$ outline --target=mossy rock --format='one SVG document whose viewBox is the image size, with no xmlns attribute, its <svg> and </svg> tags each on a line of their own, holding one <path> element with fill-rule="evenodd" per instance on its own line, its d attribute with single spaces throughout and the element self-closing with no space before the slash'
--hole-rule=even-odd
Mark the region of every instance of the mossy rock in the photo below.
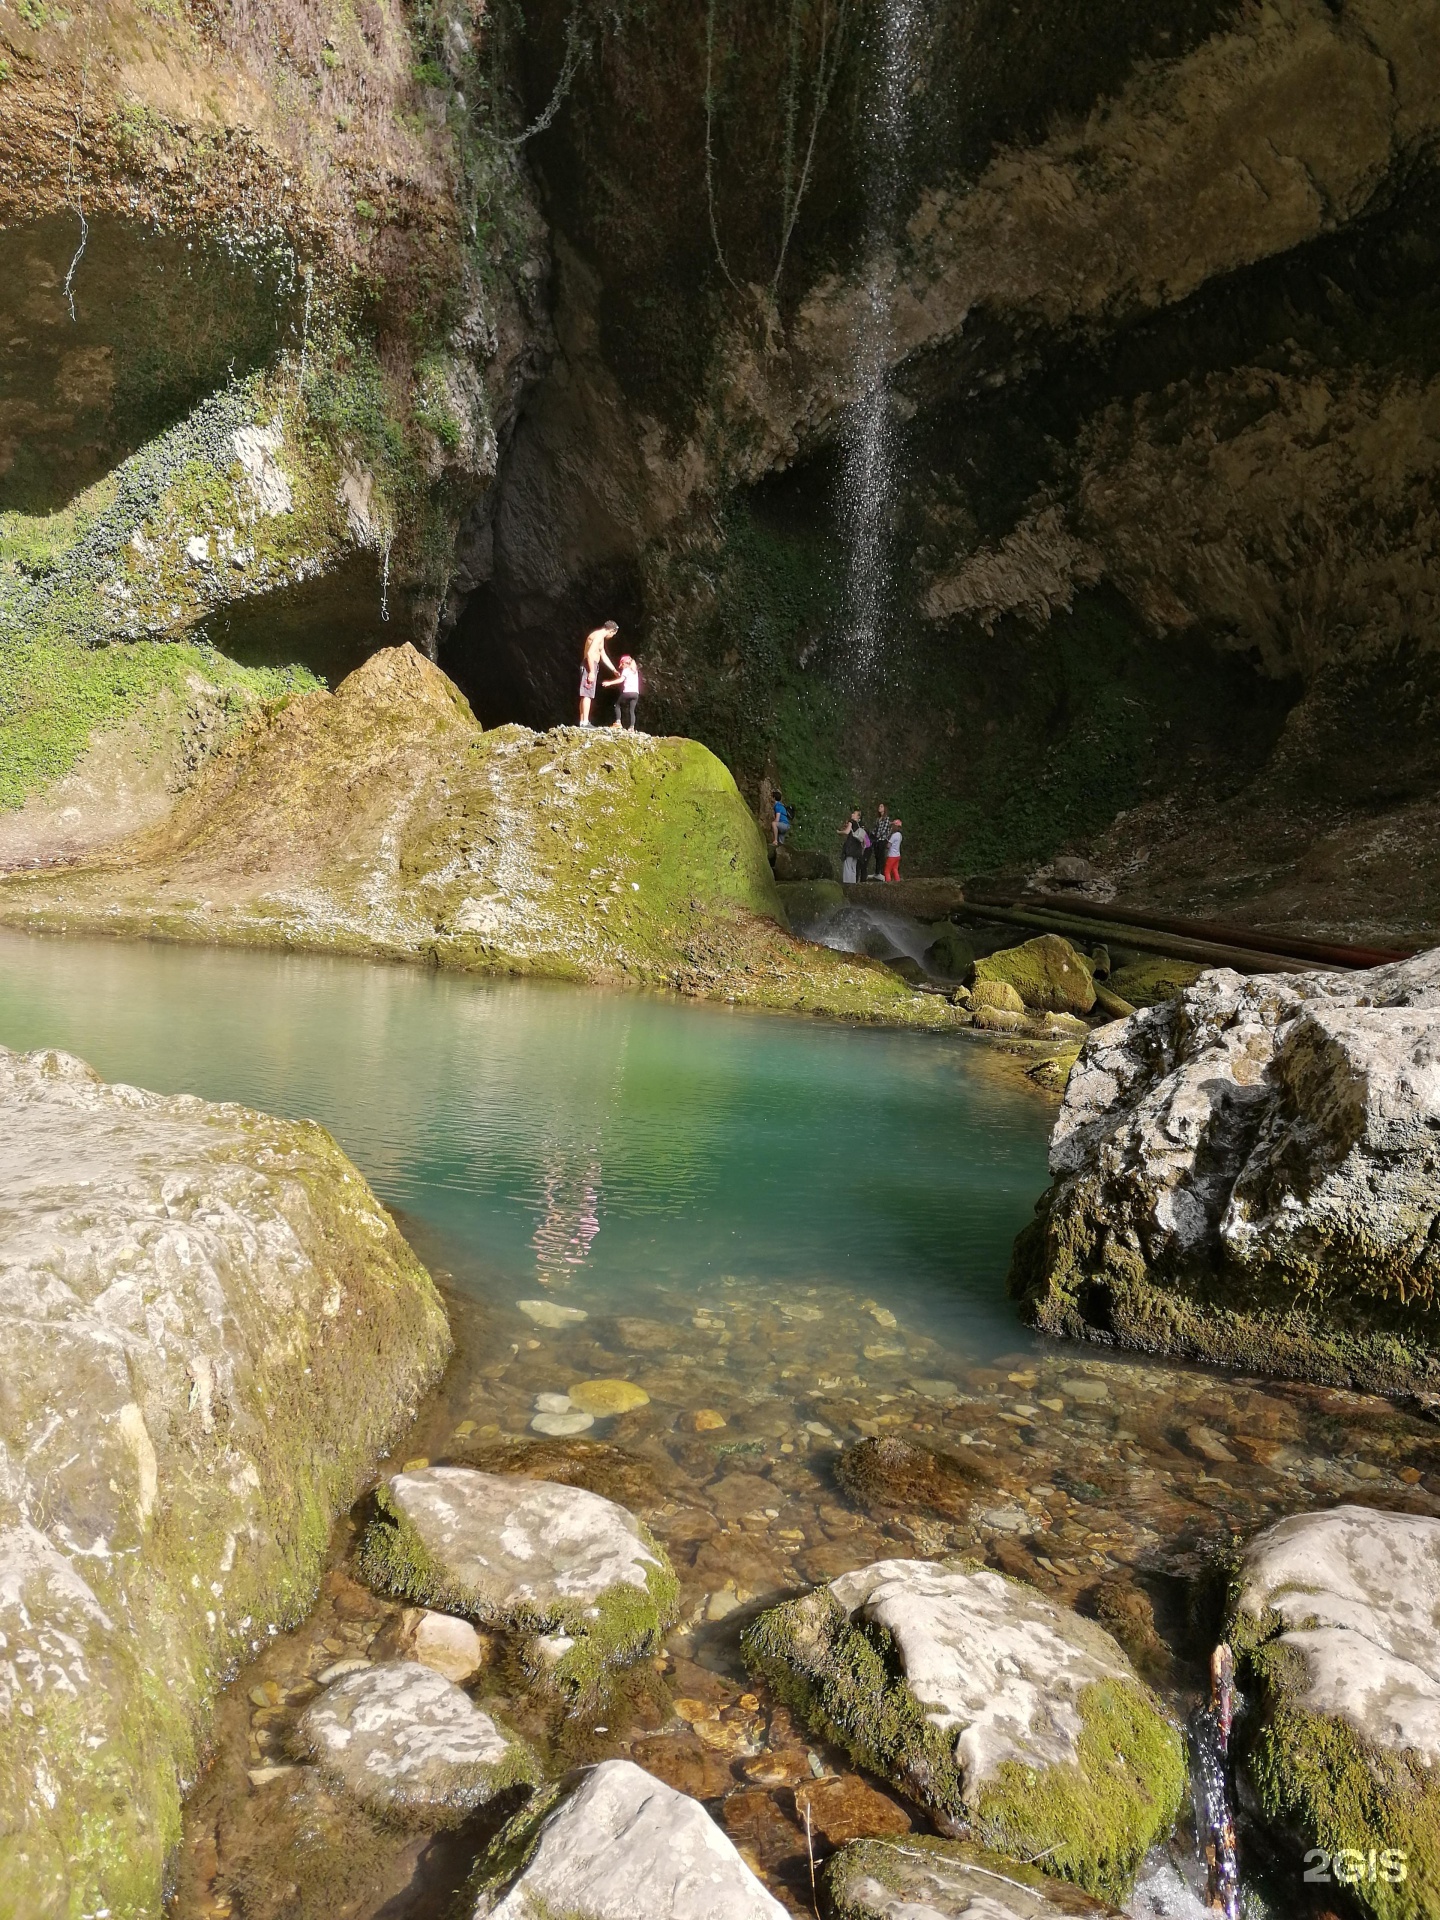
<svg viewBox="0 0 1440 1920">
<path fill-rule="evenodd" d="M 924 955 L 926 966 L 938 975 L 958 981 L 964 978 L 975 963 L 976 955 L 973 943 L 967 939 L 953 925 L 945 924 L 936 929 L 935 936 Z"/>
<path fill-rule="evenodd" d="M 1008 1857 L 966 1844 L 924 1835 L 910 1835 L 901 1842 L 867 1839 L 846 1844 L 826 1864 L 823 1877 L 829 1911 L 836 1920 L 901 1920 L 901 1916 L 921 1914 L 943 1920 L 1067 1920 L 1119 1920 L 1116 1910 L 1066 1883 Z"/>
<path fill-rule="evenodd" d="M 1023 1015 L 1026 1010 L 1026 1004 L 1013 984 L 1004 980 L 979 976 L 978 972 L 968 990 L 969 1005 L 977 1012 L 982 1009 L 1010 1014 Z"/>
<path fill-rule="evenodd" d="M 1382 1920 L 1440 1915 L 1440 1794 L 1435 1733 L 1440 1706 L 1440 1633 L 1435 1624 L 1435 1600 L 1440 1591 L 1440 1520 L 1344 1505 L 1329 1512 L 1291 1517 L 1259 1534 L 1242 1555 L 1227 1628 L 1242 1688 L 1256 1705 L 1243 1728 L 1242 1764 L 1260 1813 L 1285 1848 L 1322 1850 L 1329 1858 L 1329 1873 L 1361 1911 Z"/>
<path fill-rule="evenodd" d="M 360 1571 L 375 1590 L 526 1636 L 533 1675 L 565 1694 L 589 1698 L 608 1670 L 655 1652 L 676 1613 L 680 1587 L 667 1558 L 648 1530 L 622 1506 L 579 1487 L 454 1467 L 434 1467 L 396 1476 L 377 1491 L 375 1515 L 361 1544 Z"/>
<path fill-rule="evenodd" d="M 747 1663 L 820 1735 L 842 1744 L 854 1760 L 924 1806 L 946 1828 L 1015 1858 L 1045 1858 L 1049 1870 L 1099 1896 L 1122 1903 L 1145 1852 L 1173 1826 L 1188 1780 L 1182 1739 L 1115 1641 L 1099 1627 L 995 1572 L 912 1561 L 889 1561 L 861 1570 L 762 1615 L 741 1637 Z M 923 1701 L 908 1683 L 906 1662 L 924 1647 Z"/>
<path fill-rule="evenodd" d="M 1014 947 L 999 950 L 974 962 L 973 987 L 983 982 L 1004 982 L 1014 988 L 1024 1006 L 1035 1010 L 1076 1014 L 1088 1014 L 1095 1004 L 1094 981 L 1089 963 L 1069 942 L 1057 934 L 1045 933 Z"/>
<path fill-rule="evenodd" d="M 1198 979 L 1206 969 L 1191 962 L 1151 955 L 1143 955 L 1129 959 L 1109 975 L 1106 984 L 1111 992 L 1136 1007 L 1150 1006 L 1175 998 Z"/>
<path fill-rule="evenodd" d="M 818 921 L 830 912 L 845 905 L 845 894 L 839 883 L 828 879 L 817 879 L 781 883 L 777 890 L 791 926 L 799 932 Z"/>
<path fill-rule="evenodd" d="M 846 1494 L 866 1512 L 877 1516 L 921 1512 L 956 1521 L 965 1521 L 975 1498 L 994 1477 L 979 1455 L 968 1451 L 939 1451 L 891 1434 L 862 1440 L 844 1450 L 835 1463 L 835 1477 Z"/>
</svg>

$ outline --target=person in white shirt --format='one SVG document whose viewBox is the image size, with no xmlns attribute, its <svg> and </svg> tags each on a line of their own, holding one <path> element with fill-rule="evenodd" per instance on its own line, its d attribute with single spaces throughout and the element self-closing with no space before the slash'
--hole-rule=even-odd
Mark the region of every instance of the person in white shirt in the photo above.
<svg viewBox="0 0 1440 1920">
<path fill-rule="evenodd" d="M 886 882 L 898 882 L 902 840 L 902 820 L 897 816 L 890 821 L 890 830 L 886 848 L 884 878 Z"/>
<path fill-rule="evenodd" d="M 618 687 L 615 717 L 611 724 L 613 728 L 623 728 L 632 732 L 636 731 L 636 709 L 641 688 L 639 667 L 629 654 L 621 654 L 616 677 L 602 683 L 607 687 Z"/>
</svg>

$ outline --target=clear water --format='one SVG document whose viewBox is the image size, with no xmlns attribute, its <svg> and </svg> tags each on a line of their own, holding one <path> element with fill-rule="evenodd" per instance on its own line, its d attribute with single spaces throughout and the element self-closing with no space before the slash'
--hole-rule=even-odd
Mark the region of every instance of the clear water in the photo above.
<svg viewBox="0 0 1440 1920">
<path fill-rule="evenodd" d="M 458 1286 L 506 1304 L 547 1291 L 579 1307 L 639 1308 L 664 1291 L 707 1302 L 724 1284 L 873 1294 L 904 1317 L 985 1357 L 1023 1340 L 1002 1289 L 1010 1245 L 1043 1184 L 1047 1106 L 1017 1083 L 998 1079 L 974 1041 L 851 1029 L 666 1001 L 658 997 L 459 977 L 353 962 L 90 940 L 72 942 L 0 935 L 0 1045 L 65 1047 L 107 1077 L 317 1119 L 329 1128 L 387 1202 L 439 1243 Z"/>
<path fill-rule="evenodd" d="M 778 1597 L 884 1556 L 972 1554 L 1110 1622 L 1179 1714 L 1196 1702 L 1209 1651 L 1191 1585 L 1221 1547 L 1284 1514 L 1345 1499 L 1440 1513 L 1440 1444 L 1434 1428 L 1366 1395 L 1233 1376 L 1034 1338 L 1018 1324 L 1002 1292 L 1011 1243 L 1042 1185 L 1051 1105 L 983 1041 L 867 1031 L 632 995 L 469 979 L 362 963 L 0 934 L 0 1045 L 67 1047 L 110 1077 L 320 1119 L 368 1174 L 446 1290 L 458 1351 L 395 1457 L 455 1461 L 574 1480 L 629 1504 L 664 1542 L 681 1582 L 681 1621 L 659 1663 L 636 1670 L 593 1723 L 544 1704 L 500 1645 L 474 1686 L 559 1769 L 577 1760 L 623 1754 L 706 1803 L 796 1916 L 810 1913 L 809 1852 L 794 1790 L 823 1768 L 854 1832 L 900 1831 L 918 1817 L 793 1723 L 739 1665 L 738 1623 Z M 389 1829 L 338 1800 L 290 1750 L 296 1719 L 337 1656 L 393 1657 L 403 1613 L 354 1577 L 360 1511 L 338 1523 L 320 1599 L 305 1623 L 265 1645 L 217 1705 L 213 1760 L 189 1801 L 169 1920 L 442 1920 L 485 1834 Z M 967 1491 L 941 1499 L 836 1472 L 842 1449 L 890 1436 L 958 1460 Z M 569 1441 L 538 1437 L 538 1396 L 620 1375 L 643 1386 L 649 1401 Z M 1177 1875 L 1196 1876 L 1192 1845 L 1183 1833 L 1130 1904 L 1136 1920 L 1192 1911 Z M 552 1329 L 520 1310 L 538 1298 L 580 1308 L 585 1317 Z"/>
</svg>

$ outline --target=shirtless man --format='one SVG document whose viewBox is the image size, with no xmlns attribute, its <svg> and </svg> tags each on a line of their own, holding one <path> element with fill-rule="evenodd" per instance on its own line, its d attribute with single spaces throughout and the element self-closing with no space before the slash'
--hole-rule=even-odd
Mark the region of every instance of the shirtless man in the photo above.
<svg viewBox="0 0 1440 1920">
<path fill-rule="evenodd" d="M 607 641 L 612 640 L 619 630 L 618 623 L 611 620 L 587 634 L 584 645 L 579 693 L 580 701 L 579 726 L 589 727 L 591 707 L 597 691 L 599 671 L 602 664 L 613 673 L 618 671 L 605 650 Z"/>
</svg>

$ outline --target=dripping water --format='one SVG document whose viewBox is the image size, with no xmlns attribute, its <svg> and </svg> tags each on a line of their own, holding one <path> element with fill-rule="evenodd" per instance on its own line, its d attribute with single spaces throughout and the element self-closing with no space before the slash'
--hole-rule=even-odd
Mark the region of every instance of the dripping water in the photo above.
<svg viewBox="0 0 1440 1920">
<path fill-rule="evenodd" d="M 908 135 L 909 97 L 913 72 L 915 29 L 923 0 L 884 0 L 879 84 L 869 112 L 864 291 L 856 326 L 853 353 L 855 399 L 843 436 L 842 516 L 848 551 L 845 613 L 853 664 L 858 673 L 872 673 L 878 662 L 882 627 L 890 599 L 891 570 L 889 515 L 894 483 L 896 421 L 888 382 L 893 343 L 892 299 L 895 274 L 895 232 L 900 205 L 902 167 Z"/>
</svg>

